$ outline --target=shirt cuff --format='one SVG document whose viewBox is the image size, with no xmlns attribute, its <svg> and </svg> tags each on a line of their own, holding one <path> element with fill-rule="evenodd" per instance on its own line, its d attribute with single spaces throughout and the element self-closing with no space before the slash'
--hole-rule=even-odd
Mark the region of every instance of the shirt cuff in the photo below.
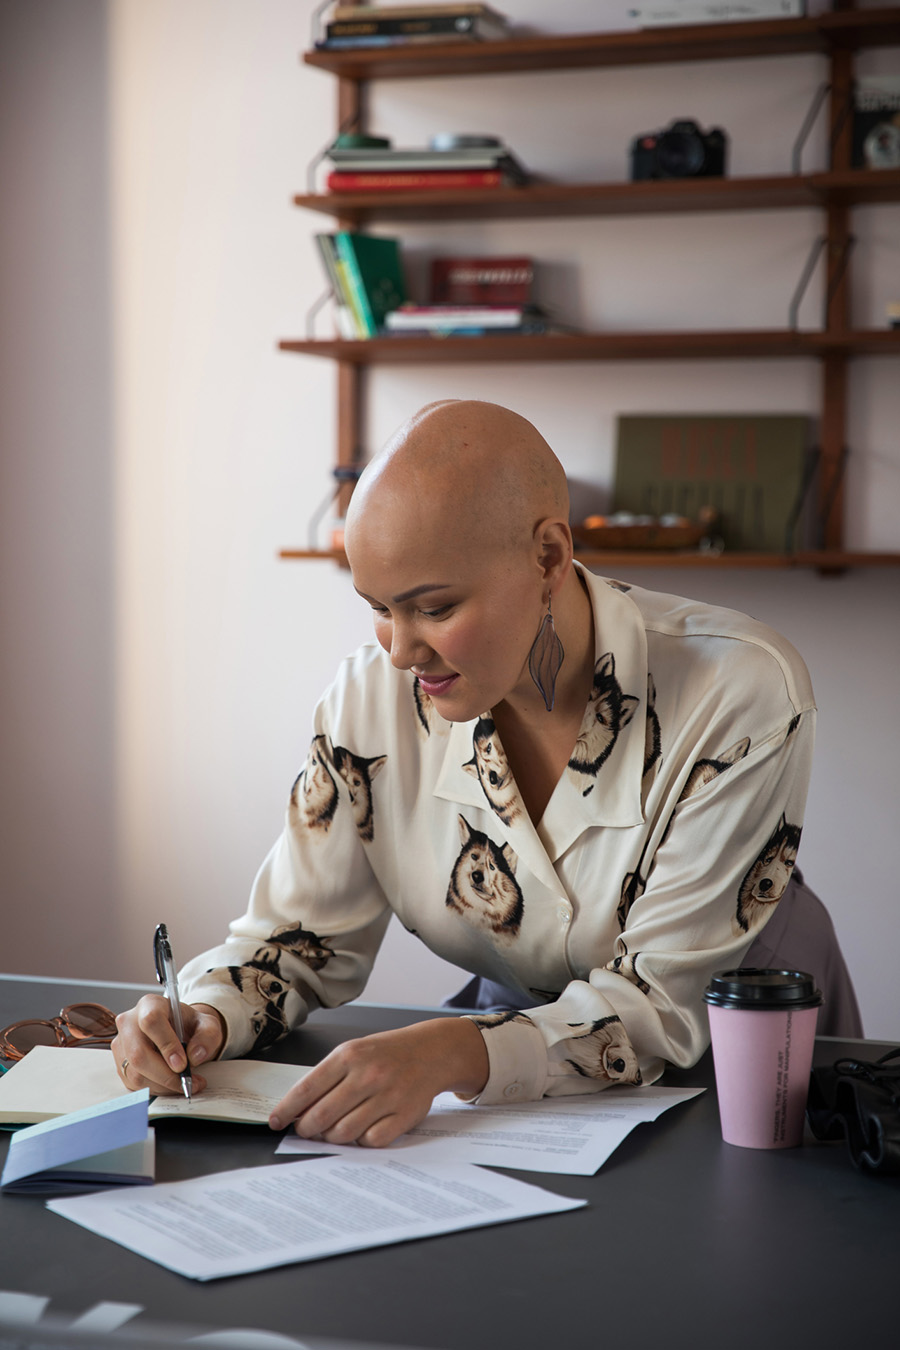
<svg viewBox="0 0 900 1350">
<path fill-rule="evenodd" d="M 475 1098 L 467 1099 L 476 1104 L 492 1105 L 520 1101 L 538 1100 L 544 1095 L 548 1072 L 547 1051 L 544 1039 L 537 1027 L 523 1014 L 517 1013 L 511 1018 L 500 1021 L 492 1021 L 490 1016 L 469 1015 L 483 1036 L 489 1059 L 489 1076 L 484 1088 Z"/>
</svg>

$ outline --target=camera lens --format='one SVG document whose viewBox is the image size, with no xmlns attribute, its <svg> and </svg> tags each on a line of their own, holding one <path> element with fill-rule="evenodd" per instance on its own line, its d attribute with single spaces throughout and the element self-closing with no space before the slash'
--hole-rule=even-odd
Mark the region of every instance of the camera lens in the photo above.
<svg viewBox="0 0 900 1350">
<path fill-rule="evenodd" d="M 668 130 L 659 137 L 657 145 L 657 163 L 661 176 L 672 177 L 686 177 L 698 174 L 703 167 L 705 160 L 705 149 L 701 139 L 696 133 L 679 130 Z"/>
</svg>

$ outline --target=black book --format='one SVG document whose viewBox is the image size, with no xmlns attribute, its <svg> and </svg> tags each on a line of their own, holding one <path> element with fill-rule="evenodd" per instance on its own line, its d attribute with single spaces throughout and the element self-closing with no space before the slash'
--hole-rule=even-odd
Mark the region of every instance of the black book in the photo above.
<svg viewBox="0 0 900 1350">
<path fill-rule="evenodd" d="M 882 75 L 858 78 L 854 85 L 852 124 L 852 163 L 854 167 L 877 169 L 900 168 L 900 75 Z"/>
</svg>

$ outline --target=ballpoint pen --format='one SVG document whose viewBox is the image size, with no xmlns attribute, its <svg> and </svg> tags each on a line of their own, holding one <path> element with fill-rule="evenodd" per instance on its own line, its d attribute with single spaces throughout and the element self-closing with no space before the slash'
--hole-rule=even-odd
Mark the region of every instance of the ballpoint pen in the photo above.
<svg viewBox="0 0 900 1350">
<path fill-rule="evenodd" d="M 167 929 L 165 924 L 158 924 L 154 937 L 154 956 L 158 981 L 163 987 L 171 1008 L 173 1025 L 177 1036 L 185 1051 L 186 1065 L 180 1076 L 185 1097 L 190 1102 L 192 1098 L 192 1076 L 190 1063 L 187 1059 L 187 1046 L 181 1012 L 175 965 Z"/>
</svg>

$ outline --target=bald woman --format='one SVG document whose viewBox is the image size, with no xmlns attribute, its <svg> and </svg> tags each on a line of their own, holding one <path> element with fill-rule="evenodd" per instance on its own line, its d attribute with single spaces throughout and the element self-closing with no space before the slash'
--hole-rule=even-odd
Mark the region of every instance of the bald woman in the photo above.
<svg viewBox="0 0 900 1350">
<path fill-rule="evenodd" d="M 746 616 L 593 576 L 574 562 L 565 472 L 538 430 L 512 411 L 484 402 L 446 401 L 425 407 L 405 424 L 361 475 L 348 512 L 345 539 L 355 589 L 372 611 L 376 639 L 347 659 L 316 710 L 310 752 L 290 794 L 283 833 L 259 871 L 247 911 L 221 946 L 189 963 L 181 975 L 189 1056 L 200 1092 L 204 1060 L 262 1050 L 320 1006 L 337 1006 L 360 995 L 392 913 L 435 952 L 473 974 L 518 991 L 523 1011 L 440 1019 L 344 1043 L 290 1090 L 272 1115 L 270 1125 L 331 1142 L 383 1146 L 422 1120 L 441 1090 L 484 1102 L 526 1100 L 654 1081 L 668 1062 L 690 1066 L 708 1044 L 702 992 L 713 969 L 737 964 L 776 907 L 795 864 L 811 760 L 815 710 L 806 669 L 789 642 Z M 113 1050 L 126 1086 L 178 1093 L 184 1058 L 161 998 L 150 995 L 121 1017 Z"/>
</svg>

